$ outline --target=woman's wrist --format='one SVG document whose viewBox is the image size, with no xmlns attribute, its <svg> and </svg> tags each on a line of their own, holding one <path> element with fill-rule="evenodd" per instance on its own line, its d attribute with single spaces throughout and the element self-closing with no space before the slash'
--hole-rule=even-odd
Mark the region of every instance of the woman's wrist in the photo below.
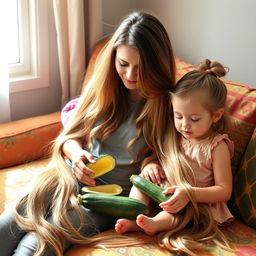
<svg viewBox="0 0 256 256">
<path fill-rule="evenodd" d="M 68 157 L 69 159 L 73 160 L 77 155 L 81 155 L 83 150 L 81 144 L 78 140 L 70 139 L 71 140 L 67 140 L 63 145 L 63 148 L 62 148 L 64 155 Z"/>
</svg>

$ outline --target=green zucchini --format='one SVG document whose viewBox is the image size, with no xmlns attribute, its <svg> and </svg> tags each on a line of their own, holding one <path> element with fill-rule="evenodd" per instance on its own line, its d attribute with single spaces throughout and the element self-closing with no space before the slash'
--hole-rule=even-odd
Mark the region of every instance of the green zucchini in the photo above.
<svg viewBox="0 0 256 256">
<path fill-rule="evenodd" d="M 135 186 L 141 191 L 153 200 L 158 203 L 161 203 L 169 199 L 172 195 L 172 193 L 165 195 L 162 193 L 164 190 L 164 189 L 157 185 L 153 183 L 138 175 L 132 175 L 130 178 L 131 183 Z M 178 212 L 180 214 L 184 213 L 184 209 L 183 209 Z"/>
<path fill-rule="evenodd" d="M 142 177 L 138 175 L 132 175 L 130 178 L 131 183 L 148 196 L 153 200 L 158 203 L 161 203 L 167 200 L 171 197 L 171 194 L 165 195 L 162 193 L 164 190 L 164 189 L 157 185 Z"/>
<path fill-rule="evenodd" d="M 140 214 L 145 214 L 148 212 L 147 205 L 141 201 L 127 197 L 101 194 L 85 193 L 87 194 L 80 195 L 80 193 L 77 197 L 79 205 L 80 204 L 94 211 L 106 214 L 117 217 L 123 218 L 134 219 Z"/>
</svg>

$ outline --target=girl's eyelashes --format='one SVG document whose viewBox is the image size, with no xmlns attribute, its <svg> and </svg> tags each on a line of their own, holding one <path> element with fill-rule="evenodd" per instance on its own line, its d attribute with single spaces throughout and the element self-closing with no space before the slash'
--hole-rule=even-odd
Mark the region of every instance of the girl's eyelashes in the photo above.
<svg viewBox="0 0 256 256">
<path fill-rule="evenodd" d="M 197 122 L 201 119 L 200 118 L 196 118 L 194 117 L 189 119 L 193 122 Z M 181 120 L 182 118 L 183 120 L 183 117 L 178 115 L 175 115 L 175 119 Z"/>
<path fill-rule="evenodd" d="M 200 118 L 196 117 L 191 117 L 191 121 L 196 122 L 200 120 Z"/>
</svg>

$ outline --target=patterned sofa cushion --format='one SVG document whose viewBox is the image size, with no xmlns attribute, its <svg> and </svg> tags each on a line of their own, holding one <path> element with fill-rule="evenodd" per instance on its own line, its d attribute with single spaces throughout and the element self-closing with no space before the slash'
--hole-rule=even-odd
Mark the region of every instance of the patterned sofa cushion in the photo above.
<svg viewBox="0 0 256 256">
<path fill-rule="evenodd" d="M 245 223 L 252 227 L 256 229 L 256 129 L 255 129 L 252 137 L 248 145 L 242 161 L 241 167 L 238 171 L 235 177 L 234 184 L 234 203 L 235 209 L 240 216 L 241 216 Z"/>
<path fill-rule="evenodd" d="M 235 147 L 235 156 L 232 162 L 235 171 L 238 169 L 242 160 L 242 157 L 251 138 L 256 125 L 256 88 L 251 88 L 242 84 L 226 81 L 225 81 L 228 91 L 228 100 L 227 98 L 228 103 L 229 111 L 233 120 L 231 133 L 230 134 L 230 138 L 234 141 Z"/>
</svg>

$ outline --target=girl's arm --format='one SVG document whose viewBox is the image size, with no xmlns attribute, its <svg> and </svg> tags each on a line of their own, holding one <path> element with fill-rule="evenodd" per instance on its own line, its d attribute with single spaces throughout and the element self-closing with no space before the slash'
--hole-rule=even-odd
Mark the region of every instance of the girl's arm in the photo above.
<svg viewBox="0 0 256 256">
<path fill-rule="evenodd" d="M 225 202 L 229 200 L 232 192 L 232 176 L 231 163 L 230 158 L 231 158 L 229 150 L 226 143 L 222 140 L 216 147 L 213 151 L 213 164 L 214 180 L 215 184 L 213 186 L 204 188 L 196 187 L 193 188 L 197 202 L 207 203 Z"/>
<path fill-rule="evenodd" d="M 225 142 L 221 141 L 215 148 L 213 151 L 213 165 L 214 179 L 215 185 L 208 187 L 192 187 L 195 197 L 197 202 L 202 203 L 210 203 L 225 202 L 229 200 L 232 192 L 232 174 L 230 157 L 230 153 L 227 145 Z M 182 187 L 175 186 L 167 188 L 164 192 L 164 194 L 173 193 L 173 195 L 170 199 L 165 202 L 160 204 L 161 207 L 168 212 L 173 213 L 177 212 L 186 206 L 189 201 L 186 191 Z"/>
</svg>

